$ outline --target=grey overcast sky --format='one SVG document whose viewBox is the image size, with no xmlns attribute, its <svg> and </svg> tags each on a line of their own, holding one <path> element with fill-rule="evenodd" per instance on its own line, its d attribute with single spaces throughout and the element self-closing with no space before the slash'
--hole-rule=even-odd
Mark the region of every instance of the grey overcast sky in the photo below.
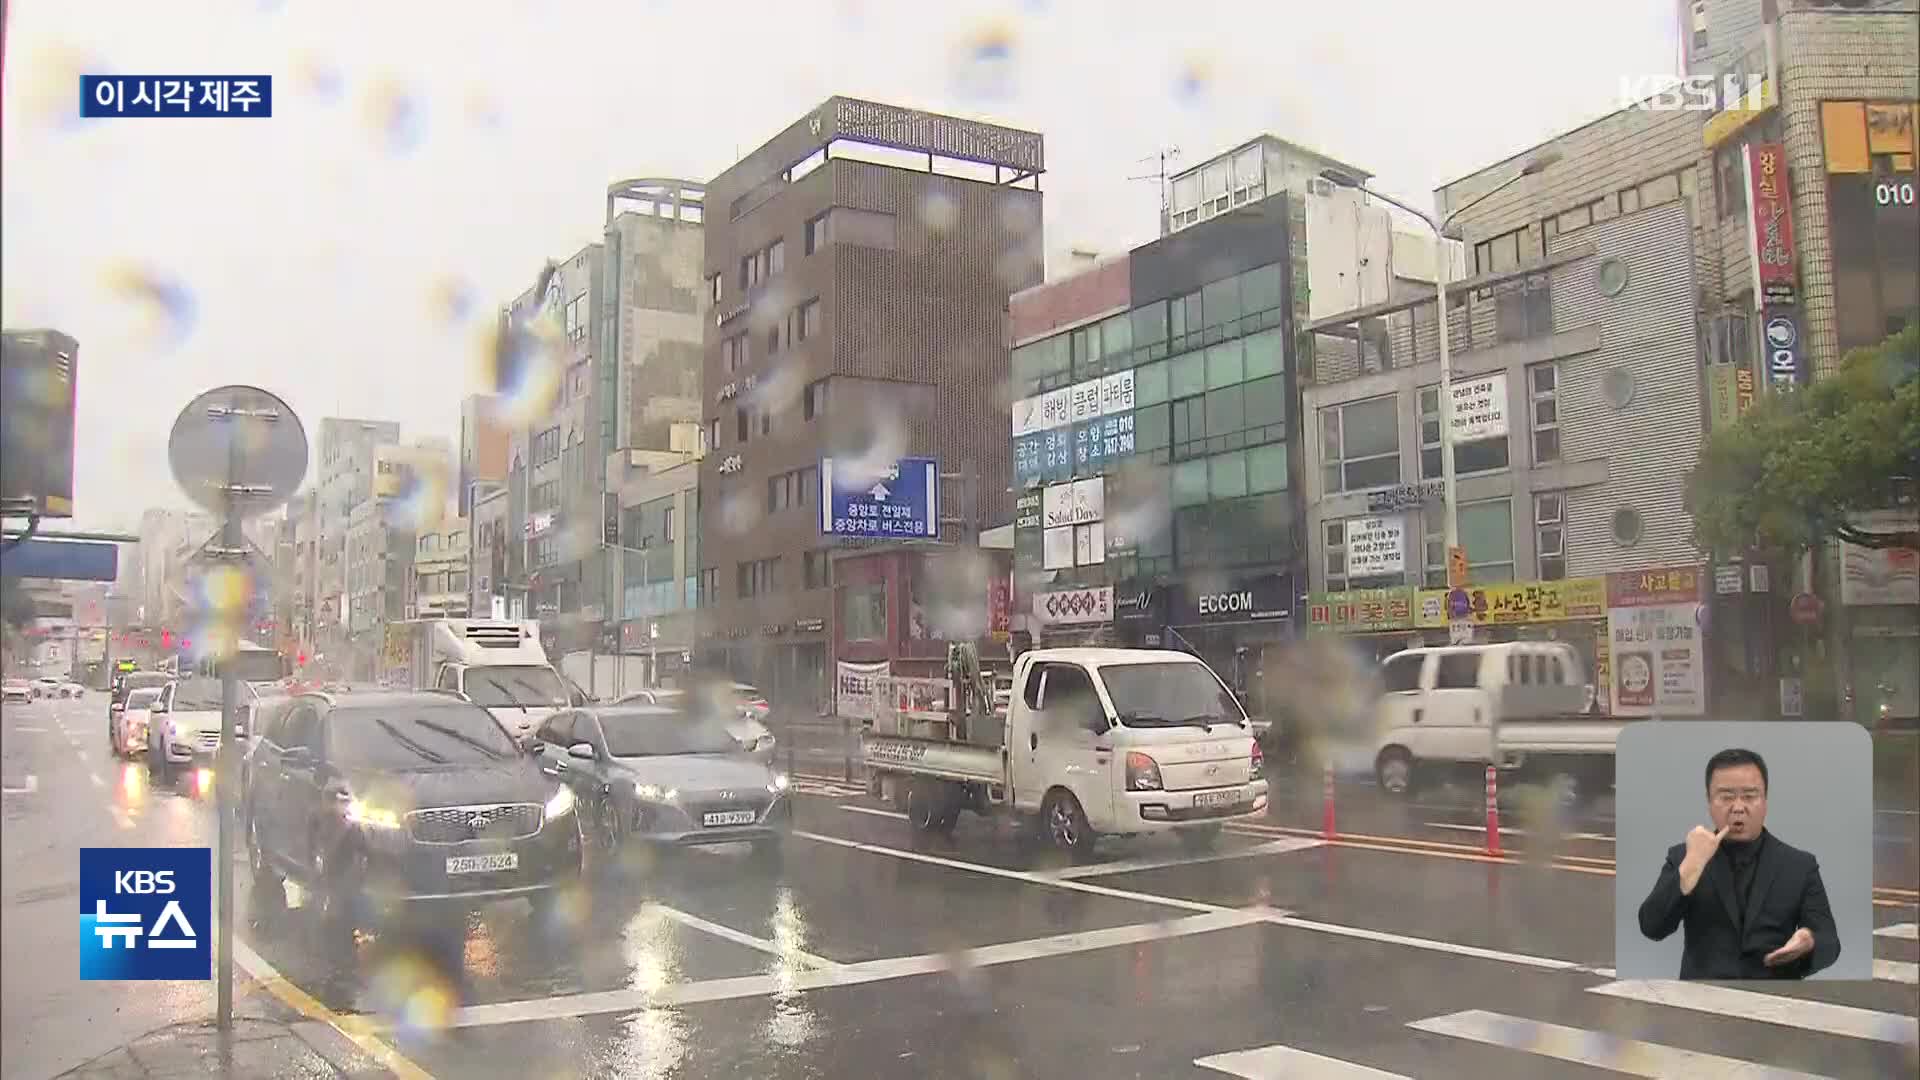
<svg viewBox="0 0 1920 1080">
<path fill-rule="evenodd" d="M 1566 0 L 1357 0 L 1325 4 L 1291 0 L 1023 0 L 928 5 L 897 0 L 707 3 L 648 0 L 381 0 L 14 0 L 8 5 L 0 178 L 0 298 L 7 327 L 58 327 L 81 341 L 75 527 L 130 527 L 147 505 L 183 505 L 165 468 L 165 436 L 178 409 L 198 391 L 231 381 L 259 384 L 285 397 L 313 431 L 323 414 L 399 420 L 407 437 L 456 434 L 459 398 L 478 388 L 477 343 L 488 313 L 529 285 L 544 258 L 566 256 L 599 236 L 605 184 L 630 175 L 707 178 L 836 92 L 1011 124 L 1046 134 L 1046 247 L 1120 250 L 1153 238 L 1158 195 L 1142 159 L 1172 145 L 1188 165 L 1266 131 L 1375 172 L 1380 188 L 1428 207 L 1433 187 L 1615 109 L 1622 75 L 1673 72 L 1677 33 L 1673 0 L 1619 0 L 1599 8 Z M 272 74 L 276 83 L 271 120 L 77 120 L 80 74 Z"/>
</svg>

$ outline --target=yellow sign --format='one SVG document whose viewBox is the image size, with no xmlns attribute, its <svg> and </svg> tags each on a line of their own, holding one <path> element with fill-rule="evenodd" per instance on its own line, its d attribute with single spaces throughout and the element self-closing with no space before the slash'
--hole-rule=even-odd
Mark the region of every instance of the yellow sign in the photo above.
<svg viewBox="0 0 1920 1080">
<path fill-rule="evenodd" d="M 1778 105 L 1770 79 L 1762 79 L 1757 94 L 1747 93 L 1735 99 L 1731 106 L 1710 116 L 1703 125 L 1703 139 L 1705 148 L 1713 149 Z M 1748 108 L 1748 104 L 1757 99 L 1760 108 Z"/>
<path fill-rule="evenodd" d="M 1448 580 L 1450 588 L 1461 588 L 1467 584 L 1469 567 L 1466 549 L 1462 546 L 1456 545 L 1448 549 Z"/>
<path fill-rule="evenodd" d="M 1597 577 L 1538 582 L 1490 584 L 1466 587 L 1470 605 L 1469 620 L 1477 625 L 1534 623 L 1604 617 L 1606 613 L 1606 579 Z M 1417 625 L 1423 628 L 1446 626 L 1446 589 L 1424 589 L 1419 592 L 1417 605 Z"/>
</svg>

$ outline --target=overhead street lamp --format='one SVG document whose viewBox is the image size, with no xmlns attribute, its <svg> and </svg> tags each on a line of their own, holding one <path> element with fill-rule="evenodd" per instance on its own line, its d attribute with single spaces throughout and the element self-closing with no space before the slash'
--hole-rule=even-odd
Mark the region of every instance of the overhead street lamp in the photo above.
<svg viewBox="0 0 1920 1080">
<path fill-rule="evenodd" d="M 1445 247 L 1449 227 L 1458 215 L 1525 177 L 1539 174 L 1561 159 L 1557 150 L 1546 150 L 1530 159 L 1520 170 L 1456 208 L 1440 220 L 1393 197 L 1370 188 L 1357 178 L 1335 169 L 1324 170 L 1320 176 L 1340 186 L 1356 189 L 1415 216 L 1432 230 L 1436 239 L 1436 292 L 1439 347 L 1439 371 L 1440 442 L 1443 490 L 1444 541 L 1449 561 L 1459 544 L 1458 511 L 1452 416 L 1451 381 L 1452 376 L 1448 324 L 1447 280 L 1451 264 Z"/>
</svg>

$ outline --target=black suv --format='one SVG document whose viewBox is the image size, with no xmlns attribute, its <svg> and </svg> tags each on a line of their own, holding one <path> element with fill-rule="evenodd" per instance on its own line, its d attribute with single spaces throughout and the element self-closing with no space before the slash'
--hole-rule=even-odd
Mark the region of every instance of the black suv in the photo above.
<svg viewBox="0 0 1920 1080">
<path fill-rule="evenodd" d="M 521 897 L 542 906 L 579 877 L 582 838 L 569 789 L 550 780 L 487 711 L 455 695 L 431 692 L 335 695 L 308 693 L 267 714 L 246 762 L 243 807 L 256 916 L 266 917 L 285 905 L 284 879 L 291 878 L 311 897 L 324 927 L 350 933 L 355 926 L 374 926 L 407 907 L 438 903 L 468 906 Z"/>
</svg>

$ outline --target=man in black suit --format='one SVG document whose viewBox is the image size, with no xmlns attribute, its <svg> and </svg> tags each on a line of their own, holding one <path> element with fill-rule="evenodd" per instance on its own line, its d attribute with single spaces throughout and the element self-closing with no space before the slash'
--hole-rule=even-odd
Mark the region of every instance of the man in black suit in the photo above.
<svg viewBox="0 0 1920 1080">
<path fill-rule="evenodd" d="M 1765 829 L 1768 789 L 1767 766 L 1758 753 L 1737 747 L 1714 754 L 1705 767 L 1708 806 L 1714 830 L 1695 825 L 1682 843 L 1670 848 L 1657 880 L 1639 911 L 1640 929 L 1647 938 L 1660 942 L 1685 925 L 1680 979 L 1801 979 L 1835 963 L 1842 947 L 1814 855 L 1791 846 Z"/>
</svg>

